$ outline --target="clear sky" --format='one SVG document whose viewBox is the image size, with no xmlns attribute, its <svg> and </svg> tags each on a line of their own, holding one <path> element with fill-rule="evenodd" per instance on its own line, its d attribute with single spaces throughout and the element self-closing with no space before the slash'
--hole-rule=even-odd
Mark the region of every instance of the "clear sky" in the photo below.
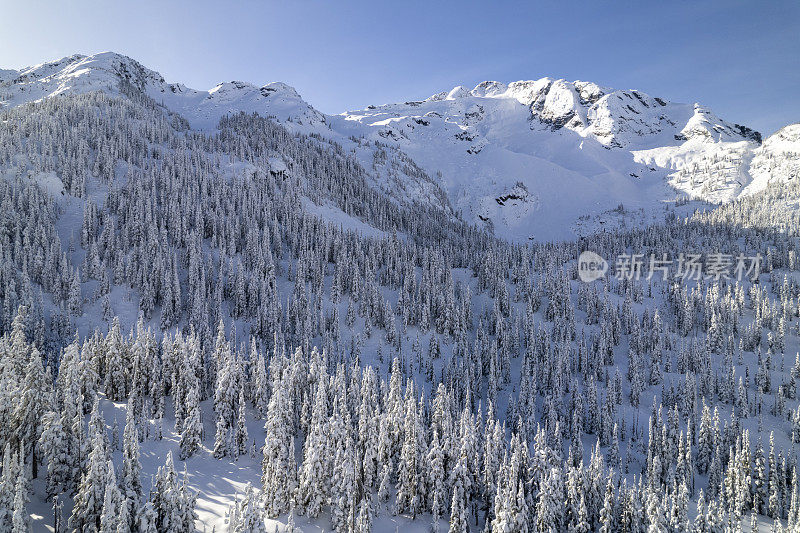
<svg viewBox="0 0 800 533">
<path fill-rule="evenodd" d="M 751 126 L 767 134 L 789 123 L 800 121 L 800 3 L 796 1 L 685 0 L 656 2 L 612 0 L 535 2 L 414 0 L 326 1 L 289 0 L 249 2 L 224 1 L 76 1 L 0 0 L 0 68 L 19 68 L 77 53 L 89 54 L 109 50 L 123 53 L 160 72 L 169 82 L 181 82 L 196 89 L 207 89 L 221 81 L 240 80 L 260 84 L 281 80 L 295 87 L 305 99 L 323 112 L 335 113 L 377 104 L 423 98 L 458 85 L 473 86 L 483 80 L 513 81 L 547 76 L 591 81 L 618 89 L 634 88 L 675 101 L 702 102 L 726 119 Z"/>
</svg>

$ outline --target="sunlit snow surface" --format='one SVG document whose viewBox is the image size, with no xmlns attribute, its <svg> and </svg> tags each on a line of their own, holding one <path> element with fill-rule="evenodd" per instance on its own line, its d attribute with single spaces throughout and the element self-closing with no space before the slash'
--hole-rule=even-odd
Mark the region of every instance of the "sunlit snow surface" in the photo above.
<svg viewBox="0 0 800 533">
<path fill-rule="evenodd" d="M 677 104 L 633 90 L 616 91 L 588 82 L 542 79 L 510 83 L 483 82 L 472 90 L 460 86 L 423 100 L 377 106 L 332 116 L 318 112 L 289 85 L 278 82 L 259 87 L 243 82 L 224 82 L 205 92 L 166 82 L 161 75 L 122 55 L 106 53 L 89 56 L 73 56 L 18 71 L 0 70 L 0 102 L 11 107 L 66 92 L 115 91 L 123 78 L 169 109 L 185 117 L 193 129 L 213 131 L 220 117 L 241 111 L 271 116 L 294 132 L 319 135 L 336 142 L 355 155 L 372 174 L 375 183 L 399 201 L 420 201 L 460 212 L 467 221 L 490 225 L 497 235 L 517 241 L 563 239 L 632 222 L 637 213 L 643 214 L 639 224 L 660 218 L 664 206 L 679 197 L 719 203 L 762 189 L 771 180 L 789 179 L 797 172 L 798 126 L 785 128 L 760 144 L 756 133 L 725 121 L 700 104 Z M 408 169 L 407 156 L 428 175 L 424 177 Z M 615 210 L 622 203 L 624 211 Z"/>
<path fill-rule="evenodd" d="M 470 90 L 461 86 L 421 101 L 380 106 L 338 115 L 323 115 L 306 102 L 287 84 L 273 83 L 260 87 L 240 82 L 223 83 L 205 92 L 166 82 L 160 75 L 123 56 L 107 53 L 88 57 L 74 56 L 20 71 L 0 70 L 0 101 L 3 106 L 15 106 L 69 92 L 105 91 L 117 95 L 120 79 L 124 79 L 170 110 L 185 117 L 193 129 L 213 132 L 220 117 L 241 111 L 271 116 L 293 131 L 332 139 L 354 154 L 372 174 L 374 181 L 399 201 L 420 201 L 459 211 L 465 219 L 492 226 L 498 235 L 519 241 L 565 239 L 603 229 L 631 227 L 658 219 L 679 195 L 699 200 L 682 206 L 686 212 L 705 202 L 721 202 L 762 190 L 770 181 L 800 179 L 800 125 L 788 126 L 760 144 L 748 133 L 722 120 L 702 106 L 670 103 L 635 91 L 614 91 L 589 83 L 547 79 L 508 84 L 485 82 Z M 197 510 L 200 525 L 223 532 L 226 512 L 248 481 L 258 486 L 260 453 L 234 461 L 212 459 L 210 451 L 213 415 L 205 404 L 206 448 L 185 463 L 191 485 L 199 491 Z M 81 224 L 83 201 L 63 196 L 63 185 L 54 173 L 45 173 L 30 177 L 55 197 L 62 211 L 58 229 L 63 244 Z M 379 237 L 382 232 L 330 205 L 317 205 L 303 198 L 306 212 L 369 237 Z M 147 440 L 142 446 L 144 472 L 154 473 L 168 451 L 177 452 L 177 437 L 166 420 L 163 441 Z M 111 297 L 126 329 L 132 326 L 137 314 L 136 298 L 121 287 L 114 287 Z M 424 518 L 412 523 L 401 517 L 392 517 L 381 508 L 375 530 L 427 530 L 429 524 Z M 125 405 L 102 401 L 107 424 L 125 421 Z M 35 517 L 52 515 L 38 486 L 29 507 Z M 90 306 L 78 324 L 84 335 L 100 314 L 99 301 Z M 262 423 L 250 420 L 249 435 L 263 443 Z M 269 161 L 272 171 L 283 172 L 287 164 L 276 158 Z M 88 196 L 99 203 L 106 193 L 89 187 Z M 425 171 L 428 177 L 414 173 L 404 155 Z M 306 532 L 321 529 L 321 525 L 297 522 Z M 79 265 L 83 251 L 70 258 Z M 35 530 L 41 530 L 44 522 L 35 519 Z M 444 190 L 446 201 L 436 195 Z M 146 493 L 150 482 L 143 479 Z"/>
</svg>

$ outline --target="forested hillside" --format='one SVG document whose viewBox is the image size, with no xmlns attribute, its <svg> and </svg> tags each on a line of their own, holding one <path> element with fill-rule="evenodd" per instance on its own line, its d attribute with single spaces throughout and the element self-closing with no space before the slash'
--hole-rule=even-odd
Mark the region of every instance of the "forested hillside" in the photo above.
<svg viewBox="0 0 800 533">
<path fill-rule="evenodd" d="M 515 244 L 461 218 L 442 194 L 436 203 L 386 191 L 353 151 L 322 135 L 299 133 L 271 116 L 227 112 L 213 128 L 200 130 L 135 84 L 121 81 L 114 94 L 101 90 L 63 94 L 0 110 L 0 449 L 0 531 L 191 532 L 427 530 L 513 532 L 800 531 L 798 474 L 800 347 L 800 185 L 787 177 L 732 202 L 683 216 L 681 206 L 664 208 L 663 222 L 594 233 L 578 240 Z M 587 284 L 579 276 L 578 256 L 589 249 L 612 264 L 606 276 Z M 642 254 L 643 276 L 627 270 L 616 258 Z M 702 255 L 700 276 L 680 269 L 689 253 Z M 674 270 L 647 276 L 650 258 L 668 259 Z M 409 157 L 402 175 L 434 183 Z M 724 256 L 730 269 L 715 275 L 709 265 Z M 760 258 L 737 274 L 740 258 Z"/>
</svg>

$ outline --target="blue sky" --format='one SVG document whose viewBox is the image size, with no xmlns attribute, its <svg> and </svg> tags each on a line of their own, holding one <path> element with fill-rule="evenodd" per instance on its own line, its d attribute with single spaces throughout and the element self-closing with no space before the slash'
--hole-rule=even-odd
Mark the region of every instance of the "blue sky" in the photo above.
<svg viewBox="0 0 800 533">
<path fill-rule="evenodd" d="M 280 80 L 294 86 L 307 101 L 324 112 L 333 113 L 377 104 L 423 98 L 461 84 L 471 87 L 483 80 L 511 81 L 546 76 L 587 80 L 618 89 L 634 88 L 675 101 L 704 103 L 726 119 L 769 133 L 788 123 L 800 121 L 800 2 L 719 0 L 660 2 L 601 0 L 580 2 L 428 1 L 314 1 L 294 0 L 249 2 L 201 1 L 135 2 L 0 0 L 0 68 L 18 68 L 73 54 L 112 50 L 134 57 L 172 82 L 179 81 L 197 89 L 208 89 L 220 81 L 241 80 L 259 84 Z"/>
</svg>

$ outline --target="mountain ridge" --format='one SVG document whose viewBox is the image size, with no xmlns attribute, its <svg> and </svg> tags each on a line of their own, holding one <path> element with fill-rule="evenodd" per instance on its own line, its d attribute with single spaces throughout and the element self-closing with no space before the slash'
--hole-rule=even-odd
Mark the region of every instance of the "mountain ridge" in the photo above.
<svg viewBox="0 0 800 533">
<path fill-rule="evenodd" d="M 511 82 L 483 81 L 471 89 L 460 86 L 419 101 L 380 105 L 330 116 L 318 111 L 285 82 L 274 82 L 260 87 L 240 80 L 220 83 L 206 91 L 189 88 L 180 83 L 167 83 L 161 74 L 124 55 L 108 52 L 87 56 L 78 54 L 16 71 L 0 71 L 0 109 L 68 92 L 77 93 L 99 90 L 115 93 L 121 81 L 143 92 L 170 111 L 180 114 L 198 131 L 213 131 L 221 117 L 242 112 L 270 117 L 297 133 L 320 135 L 340 144 L 374 172 L 374 179 L 386 192 L 402 201 L 420 201 L 445 207 L 437 188 L 444 190 L 451 205 L 470 222 L 488 225 L 499 236 L 513 240 L 561 240 L 635 220 L 641 222 L 657 221 L 666 207 L 682 197 L 716 205 L 751 193 L 795 170 L 794 154 L 800 151 L 800 139 L 790 135 L 776 154 L 765 146 L 776 144 L 748 127 L 723 120 L 703 105 L 677 103 L 636 90 L 615 90 L 589 82 L 548 78 Z M 762 160 L 777 155 L 786 162 L 765 164 Z M 615 217 L 619 204 L 629 208 L 625 217 Z"/>
</svg>

